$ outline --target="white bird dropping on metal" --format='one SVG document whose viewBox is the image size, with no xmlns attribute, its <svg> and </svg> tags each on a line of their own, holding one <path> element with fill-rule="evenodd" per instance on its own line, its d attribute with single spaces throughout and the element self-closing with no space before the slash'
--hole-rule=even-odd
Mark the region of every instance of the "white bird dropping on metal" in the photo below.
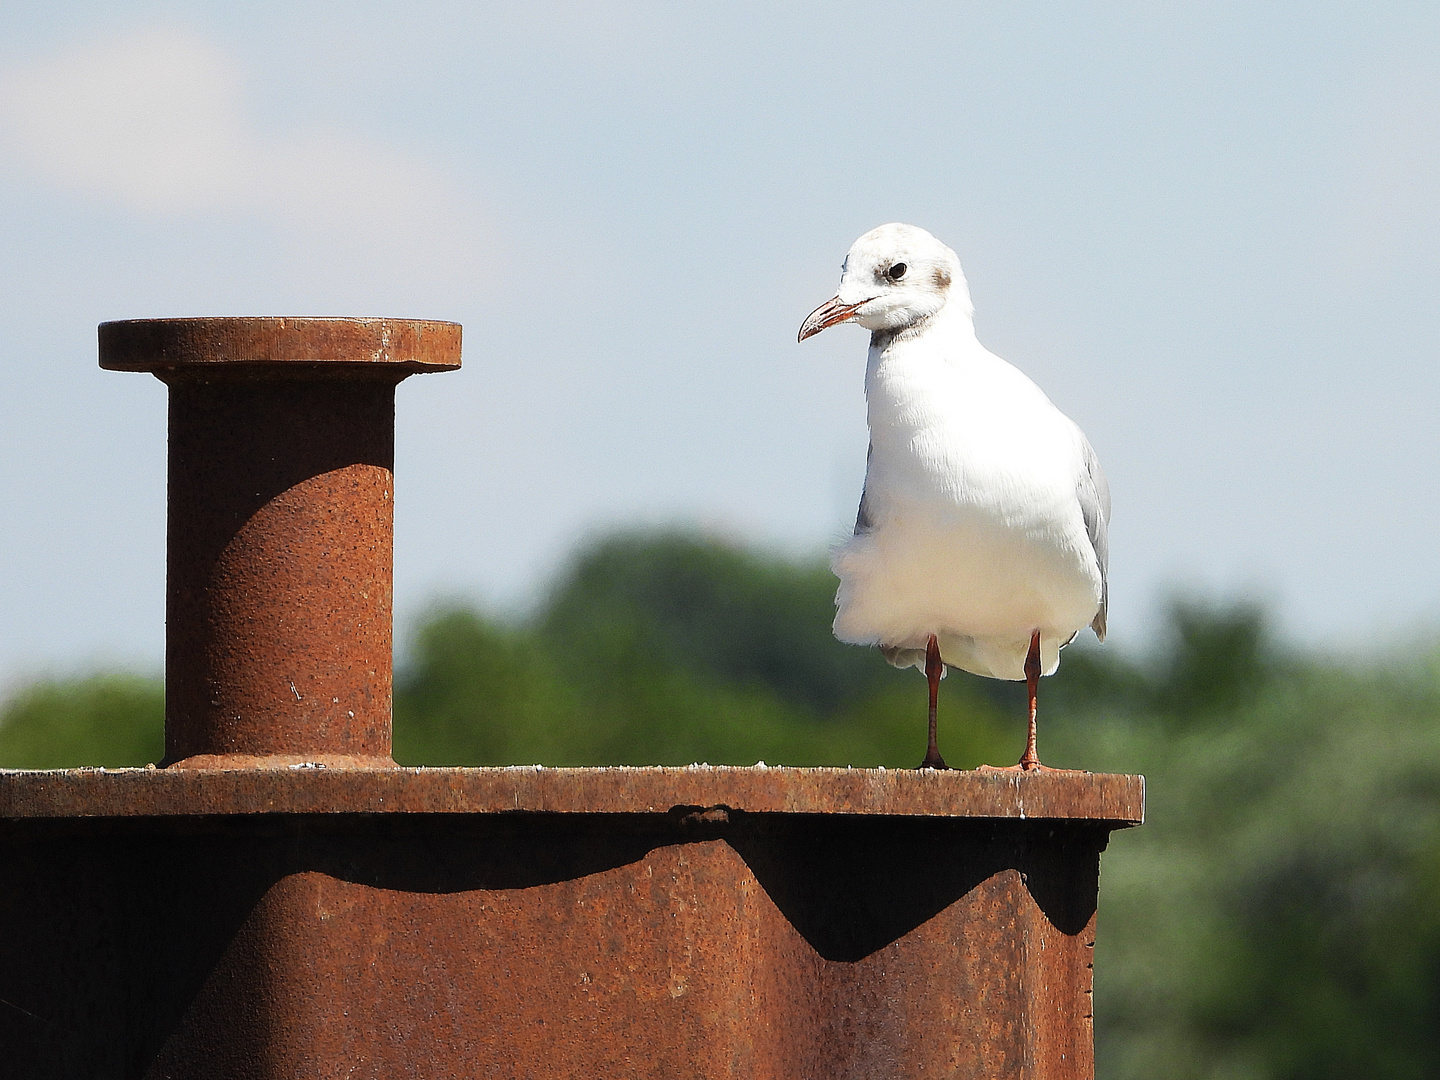
<svg viewBox="0 0 1440 1080">
<path fill-rule="evenodd" d="M 893 665 L 923 669 L 930 682 L 930 739 L 924 767 L 944 768 L 935 736 L 936 695 L 945 664 L 997 679 L 1028 681 L 1031 723 L 1019 769 L 1039 768 L 1035 747 L 1036 680 L 1059 665 L 1059 650 L 1087 625 L 1103 640 L 1106 628 L 1109 490 L 1095 454 L 1081 430 L 1024 374 L 983 347 L 975 337 L 971 298 L 956 254 L 922 228 L 888 223 L 858 238 L 846 257 L 837 294 L 805 318 L 799 341 L 841 322 L 855 322 L 872 332 L 865 382 L 871 440 L 865 483 L 853 536 L 833 553 L 832 568 L 840 579 L 834 632 L 842 642 L 878 646 Z"/>
</svg>

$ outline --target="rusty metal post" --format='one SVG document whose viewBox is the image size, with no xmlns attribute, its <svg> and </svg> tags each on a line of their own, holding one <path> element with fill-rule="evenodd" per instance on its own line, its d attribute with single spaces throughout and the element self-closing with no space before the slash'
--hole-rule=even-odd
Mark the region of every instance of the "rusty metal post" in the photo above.
<svg viewBox="0 0 1440 1080">
<path fill-rule="evenodd" d="M 394 388 L 406 375 L 459 367 L 460 327 L 453 323 L 372 319 L 210 318 L 110 322 L 99 327 L 101 367 L 153 373 L 169 385 L 169 491 L 167 568 L 166 763 L 183 767 L 315 764 L 361 766 L 391 765 L 393 458 Z"/>
</svg>

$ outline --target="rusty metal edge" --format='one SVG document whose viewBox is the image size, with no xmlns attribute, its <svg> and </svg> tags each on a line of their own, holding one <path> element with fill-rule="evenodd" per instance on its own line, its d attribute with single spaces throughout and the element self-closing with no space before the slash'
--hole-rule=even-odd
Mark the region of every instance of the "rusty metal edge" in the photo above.
<svg viewBox="0 0 1440 1080">
<path fill-rule="evenodd" d="M 502 768 L 423 768 L 147 769 L 0 770 L 0 819 L 279 814 L 486 814 L 517 812 L 576 814 L 669 813 L 674 807 L 718 807 L 754 813 L 819 814 L 1095 821 L 1124 828 L 1144 821 L 1144 777 L 1043 769 L 1039 773 L 723 766 L 568 768 L 515 766 Z"/>
<path fill-rule="evenodd" d="M 451 370 L 461 367 L 461 324 L 436 320 L 312 316 L 308 317 L 214 317 L 120 320 L 101 323 L 98 328 L 100 367 L 109 370 L 156 373 L 194 368 L 261 368 L 300 365 L 354 365 L 391 370 L 403 374 Z"/>
</svg>

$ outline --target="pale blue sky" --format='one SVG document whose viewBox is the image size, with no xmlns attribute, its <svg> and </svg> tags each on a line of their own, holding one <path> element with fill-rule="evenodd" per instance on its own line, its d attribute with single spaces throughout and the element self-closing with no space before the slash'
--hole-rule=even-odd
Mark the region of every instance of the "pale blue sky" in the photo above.
<svg viewBox="0 0 1440 1080">
<path fill-rule="evenodd" d="M 397 607 L 402 622 L 437 594 L 521 605 L 589 529 L 632 521 L 691 521 L 798 553 L 821 550 L 850 520 L 864 467 L 863 331 L 841 328 L 797 347 L 798 322 L 833 290 L 844 251 L 858 234 L 889 219 L 924 225 L 958 250 L 972 286 L 981 340 L 1031 374 L 1089 432 L 1115 489 L 1111 628 L 1119 640 L 1140 643 L 1167 588 L 1265 596 L 1297 636 L 1330 643 L 1440 625 L 1440 364 L 1440 8 L 1430 5 L 1195 3 L 1135 4 L 573 4 L 5 4 L 0 11 L 0 452 L 9 467 L 0 536 L 0 680 L 109 659 L 158 665 L 163 641 L 164 388 L 151 378 L 97 370 L 94 325 L 108 318 L 213 314 L 361 314 L 455 319 L 466 326 L 465 370 L 405 383 L 398 402 Z"/>
</svg>

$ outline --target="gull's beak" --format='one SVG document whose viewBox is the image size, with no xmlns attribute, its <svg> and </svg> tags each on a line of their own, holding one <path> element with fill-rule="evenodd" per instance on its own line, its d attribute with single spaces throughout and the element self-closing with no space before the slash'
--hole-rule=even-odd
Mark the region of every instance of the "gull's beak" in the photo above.
<svg viewBox="0 0 1440 1080">
<path fill-rule="evenodd" d="M 804 321 L 799 331 L 797 341 L 802 342 L 806 339 L 833 325 L 852 320 L 860 307 L 869 300 L 853 304 L 843 303 L 837 295 L 815 309 Z"/>
</svg>

